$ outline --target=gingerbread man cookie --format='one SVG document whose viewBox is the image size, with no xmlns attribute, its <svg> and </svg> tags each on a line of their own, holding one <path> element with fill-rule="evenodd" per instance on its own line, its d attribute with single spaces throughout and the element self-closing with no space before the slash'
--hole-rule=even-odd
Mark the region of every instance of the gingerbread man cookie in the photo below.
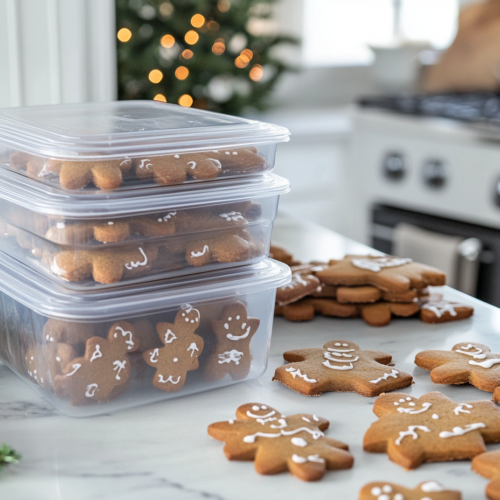
<svg viewBox="0 0 500 500">
<path fill-rule="evenodd" d="M 75 251 L 69 250 L 57 253 L 49 258 L 50 268 L 53 274 L 65 280 L 73 282 L 92 277 L 97 283 L 108 284 L 119 282 L 122 278 L 131 278 L 146 274 L 151 271 L 151 267 L 158 254 L 158 247 L 151 245 L 131 246 L 121 248 L 110 248 L 92 251 Z"/>
<path fill-rule="evenodd" d="M 282 306 L 276 304 L 275 311 L 275 315 L 282 316 L 291 321 L 307 321 L 311 320 L 318 314 L 335 317 L 348 318 L 359 317 L 359 309 L 357 305 L 349 304 L 339 304 L 336 300 L 327 298 L 309 298 L 309 297 L 296 302 Z"/>
<path fill-rule="evenodd" d="M 285 249 L 279 246 L 271 244 L 269 252 L 269 257 L 286 264 L 290 266 L 300 265 L 300 262 L 294 258 L 292 254 Z"/>
<path fill-rule="evenodd" d="M 500 402 L 500 354 L 495 354 L 486 346 L 479 343 L 465 341 L 453 346 L 451 350 L 429 350 L 418 353 L 415 358 L 415 364 L 421 368 L 430 371 L 431 380 L 438 384 L 470 384 L 481 390 L 494 393 L 493 401 Z"/>
<path fill-rule="evenodd" d="M 199 366 L 198 358 L 204 349 L 204 342 L 202 338 L 194 333 L 200 323 L 200 312 L 187 303 L 177 314 L 173 323 L 157 323 L 156 330 L 164 347 L 152 349 L 143 353 L 143 357 L 147 364 L 156 369 L 155 375 L 152 381 L 153 385 L 159 389 L 168 392 L 177 392 L 184 386 L 188 371 L 196 370 Z"/>
<path fill-rule="evenodd" d="M 428 298 L 424 298 L 421 305 L 420 316 L 421 320 L 425 323 L 438 323 L 461 320 L 471 317 L 474 311 L 473 307 L 460 303 L 444 300 L 439 296 L 430 295 Z"/>
<path fill-rule="evenodd" d="M 215 439 L 225 442 L 224 453 L 229 460 L 255 461 L 255 470 L 261 474 L 275 474 L 287 471 L 305 481 L 314 481 L 322 478 L 326 469 L 333 470 L 348 469 L 352 467 L 354 459 L 348 451 L 348 445 L 324 435 L 323 431 L 329 427 L 329 420 L 309 414 L 298 414 L 287 417 L 269 406 L 257 403 L 249 403 L 239 407 L 236 412 L 236 419 L 212 424 L 208 428 L 208 434 Z"/>
<path fill-rule="evenodd" d="M 209 356 L 203 371 L 204 379 L 212 381 L 220 380 L 228 373 L 233 380 L 244 379 L 250 371 L 252 358 L 250 350 L 250 342 L 260 324 L 260 318 L 249 318 L 245 307 L 240 301 L 224 306 L 218 320 L 212 320 L 212 328 L 216 339 L 216 343 Z"/>
<path fill-rule="evenodd" d="M 77 353 L 73 346 L 63 343 L 52 343 L 47 345 L 38 344 L 34 344 L 28 347 L 26 351 L 26 371 L 30 378 L 47 390 L 51 389 L 57 375 L 61 375 L 64 369 L 70 361 L 77 357 Z"/>
<path fill-rule="evenodd" d="M 387 391 L 391 391 L 409 386 L 412 382 L 412 376 L 396 368 L 386 366 L 392 361 L 392 356 L 382 351 L 362 350 L 354 343 L 343 340 L 333 340 L 326 343 L 322 348 L 310 348 L 287 351 L 282 355 L 289 364 L 278 367 L 273 378 L 296 392 L 308 396 L 316 396 L 326 392 L 334 391 L 339 392 L 355 392 L 367 397 L 375 396 Z"/>
<path fill-rule="evenodd" d="M 107 401 L 115 396 L 119 386 L 126 384 L 130 373 L 130 364 L 127 354 L 134 352 L 137 348 L 134 328 L 128 322 L 120 321 L 111 326 L 107 339 L 99 337 L 93 337 L 87 340 L 85 353 L 83 357 L 73 359 L 65 368 L 62 375 L 55 376 L 54 392 L 58 397 L 71 399 L 71 405 L 80 405 Z"/>
<path fill-rule="evenodd" d="M 411 489 L 392 483 L 386 482 L 373 482 L 364 486 L 360 492 L 358 500 L 461 500 L 462 496 L 460 491 L 453 490 L 449 490 L 436 481 L 427 481 L 422 483 L 415 488 Z"/>
<path fill-rule="evenodd" d="M 416 302 L 405 303 L 393 302 L 381 302 L 383 301 L 372 304 L 364 305 L 360 305 L 361 315 L 364 321 L 371 326 L 385 326 L 389 324 L 393 315 L 400 317 L 410 317 L 417 313 L 420 309 L 420 305 Z"/>
<path fill-rule="evenodd" d="M 83 222 L 69 223 L 64 220 L 60 220 L 46 231 L 45 238 L 55 243 L 63 245 L 73 245 L 84 244 L 90 241 L 94 240 L 106 243 L 114 243 L 126 240 L 130 235 L 130 224 L 128 220 L 123 220 Z"/>
<path fill-rule="evenodd" d="M 307 296 L 314 292 L 318 292 L 322 289 L 318 278 L 311 273 L 298 271 L 292 273 L 292 278 L 289 283 L 277 289 L 276 294 L 276 303 L 281 306 L 296 302 L 302 298 Z"/>
<path fill-rule="evenodd" d="M 403 292 L 392 292 L 384 291 L 372 286 L 364 286 L 346 287 L 342 286 L 337 288 L 337 300 L 341 303 L 374 303 L 380 300 L 391 302 L 399 302 L 406 303 L 418 301 L 419 297 L 425 296 L 428 293 L 425 289 L 421 290 L 413 289 Z"/>
<path fill-rule="evenodd" d="M 232 234 L 225 232 L 216 237 L 206 238 L 198 238 L 194 241 L 188 242 L 186 245 L 185 259 L 187 263 L 193 266 L 198 267 L 218 262 L 224 263 L 231 262 L 239 262 L 247 260 L 251 257 L 251 250 L 250 243 L 238 234 Z"/>
<path fill-rule="evenodd" d="M 489 500 L 500 500 L 500 450 L 488 452 L 475 456 L 472 461 L 471 466 L 472 470 L 482 476 L 491 480 L 486 488 L 486 495 Z"/>
<path fill-rule="evenodd" d="M 327 284 L 355 286 L 360 285 L 371 285 L 385 291 L 398 292 L 405 292 L 411 289 L 422 289 L 428 286 L 440 286 L 445 284 L 445 273 L 430 266 L 413 262 L 409 259 L 388 256 L 352 255 L 346 255 L 342 261 L 333 261 L 333 265 L 323 271 L 320 271 L 316 274 L 321 281 Z"/>
<path fill-rule="evenodd" d="M 485 443 L 500 443 L 500 411 L 491 401 L 475 401 L 468 403 L 456 403 L 439 392 L 431 392 L 416 398 L 403 393 L 382 394 L 376 401 L 373 410 L 380 419 L 371 425 L 364 437 L 364 451 L 387 454 L 391 460 L 407 469 L 415 469 L 424 462 L 431 462 L 470 459 L 486 450 Z"/>
<path fill-rule="evenodd" d="M 97 329 L 95 324 L 73 322 L 49 318 L 45 324 L 43 330 L 42 335 L 44 343 L 62 343 L 80 347 L 84 346 L 89 338 L 97 335 L 96 331 Z"/>
<path fill-rule="evenodd" d="M 11 167 L 16 170 L 26 169 L 27 175 L 31 178 L 44 181 L 48 179 L 58 178 L 62 188 L 72 190 L 81 189 L 92 183 L 100 189 L 111 190 L 118 188 L 122 183 L 123 175 L 128 173 L 132 166 L 132 160 L 129 158 L 123 158 L 115 160 L 78 161 L 47 159 L 20 152 L 11 156 Z"/>
</svg>

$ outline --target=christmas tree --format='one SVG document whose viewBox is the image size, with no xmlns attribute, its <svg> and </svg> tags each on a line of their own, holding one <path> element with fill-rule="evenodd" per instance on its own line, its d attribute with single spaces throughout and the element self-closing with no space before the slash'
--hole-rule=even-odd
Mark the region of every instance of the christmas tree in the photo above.
<svg viewBox="0 0 500 500">
<path fill-rule="evenodd" d="M 262 24 L 270 21 L 274 0 L 116 0 L 119 99 L 150 99 L 238 115 L 250 108 L 262 110 L 268 106 L 270 93 L 283 72 L 291 69 L 277 56 L 275 48 L 281 45 L 298 43 L 293 37 L 262 33 Z"/>
</svg>

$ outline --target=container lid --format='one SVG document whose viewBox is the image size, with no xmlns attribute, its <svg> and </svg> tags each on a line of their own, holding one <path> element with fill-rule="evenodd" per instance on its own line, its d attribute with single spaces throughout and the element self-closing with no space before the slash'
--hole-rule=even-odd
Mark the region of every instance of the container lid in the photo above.
<svg viewBox="0 0 500 500">
<path fill-rule="evenodd" d="M 118 217 L 170 209 L 188 208 L 214 204 L 221 204 L 268 197 L 284 194 L 289 191 L 289 180 L 272 173 L 239 180 L 231 179 L 214 182 L 206 182 L 194 185 L 181 185 L 162 188 L 155 187 L 133 190 L 126 192 L 108 192 L 104 197 L 102 193 L 97 196 L 75 192 L 67 193 L 57 189 L 52 189 L 43 184 L 8 170 L 0 169 L 0 197 L 8 201 L 40 214 L 73 218 L 94 218 L 114 216 Z"/>
<path fill-rule="evenodd" d="M 289 141 L 289 132 L 286 128 L 253 120 L 152 101 L 118 101 L 106 103 L 88 103 L 0 109 L 0 137 L 4 143 L 26 152 L 58 159 L 84 159 L 89 160 L 131 157 L 147 154 L 178 153 L 188 151 L 283 142 Z"/>
<path fill-rule="evenodd" d="M 290 280 L 291 272 L 288 266 L 269 258 L 256 264 L 152 282 L 143 285 L 123 287 L 104 291 L 78 292 L 58 285 L 8 256 L 0 252 L 0 291 L 38 314 L 67 320 L 93 322 L 157 313 L 190 302 L 208 301 L 262 291 L 282 286 Z"/>
</svg>

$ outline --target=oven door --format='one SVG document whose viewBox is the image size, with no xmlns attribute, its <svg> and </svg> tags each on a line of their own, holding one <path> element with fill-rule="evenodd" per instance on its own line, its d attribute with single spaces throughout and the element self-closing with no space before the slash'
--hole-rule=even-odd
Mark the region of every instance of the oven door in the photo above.
<svg viewBox="0 0 500 500">
<path fill-rule="evenodd" d="M 460 237 L 470 242 L 464 241 L 463 254 L 459 256 L 459 281 L 463 285 L 456 287 L 478 298 L 500 308 L 500 231 L 495 229 L 431 215 L 402 209 L 384 204 L 374 204 L 371 210 L 371 222 L 370 233 L 372 246 L 378 250 L 390 254 L 394 253 L 395 228 L 401 223 L 406 223 L 428 231 L 445 235 Z M 474 266 L 475 271 L 471 273 L 471 267 L 467 262 L 472 262 L 476 256 L 477 262 Z M 477 256 L 473 255 L 475 246 Z"/>
</svg>

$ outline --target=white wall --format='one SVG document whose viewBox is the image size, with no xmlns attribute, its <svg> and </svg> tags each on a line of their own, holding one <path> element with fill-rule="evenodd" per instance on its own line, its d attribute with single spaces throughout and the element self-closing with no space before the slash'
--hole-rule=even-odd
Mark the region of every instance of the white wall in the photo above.
<svg viewBox="0 0 500 500">
<path fill-rule="evenodd" d="M 0 0 L 0 107 L 92 101 L 107 101 L 116 99 L 116 64 L 114 0 Z"/>
</svg>

